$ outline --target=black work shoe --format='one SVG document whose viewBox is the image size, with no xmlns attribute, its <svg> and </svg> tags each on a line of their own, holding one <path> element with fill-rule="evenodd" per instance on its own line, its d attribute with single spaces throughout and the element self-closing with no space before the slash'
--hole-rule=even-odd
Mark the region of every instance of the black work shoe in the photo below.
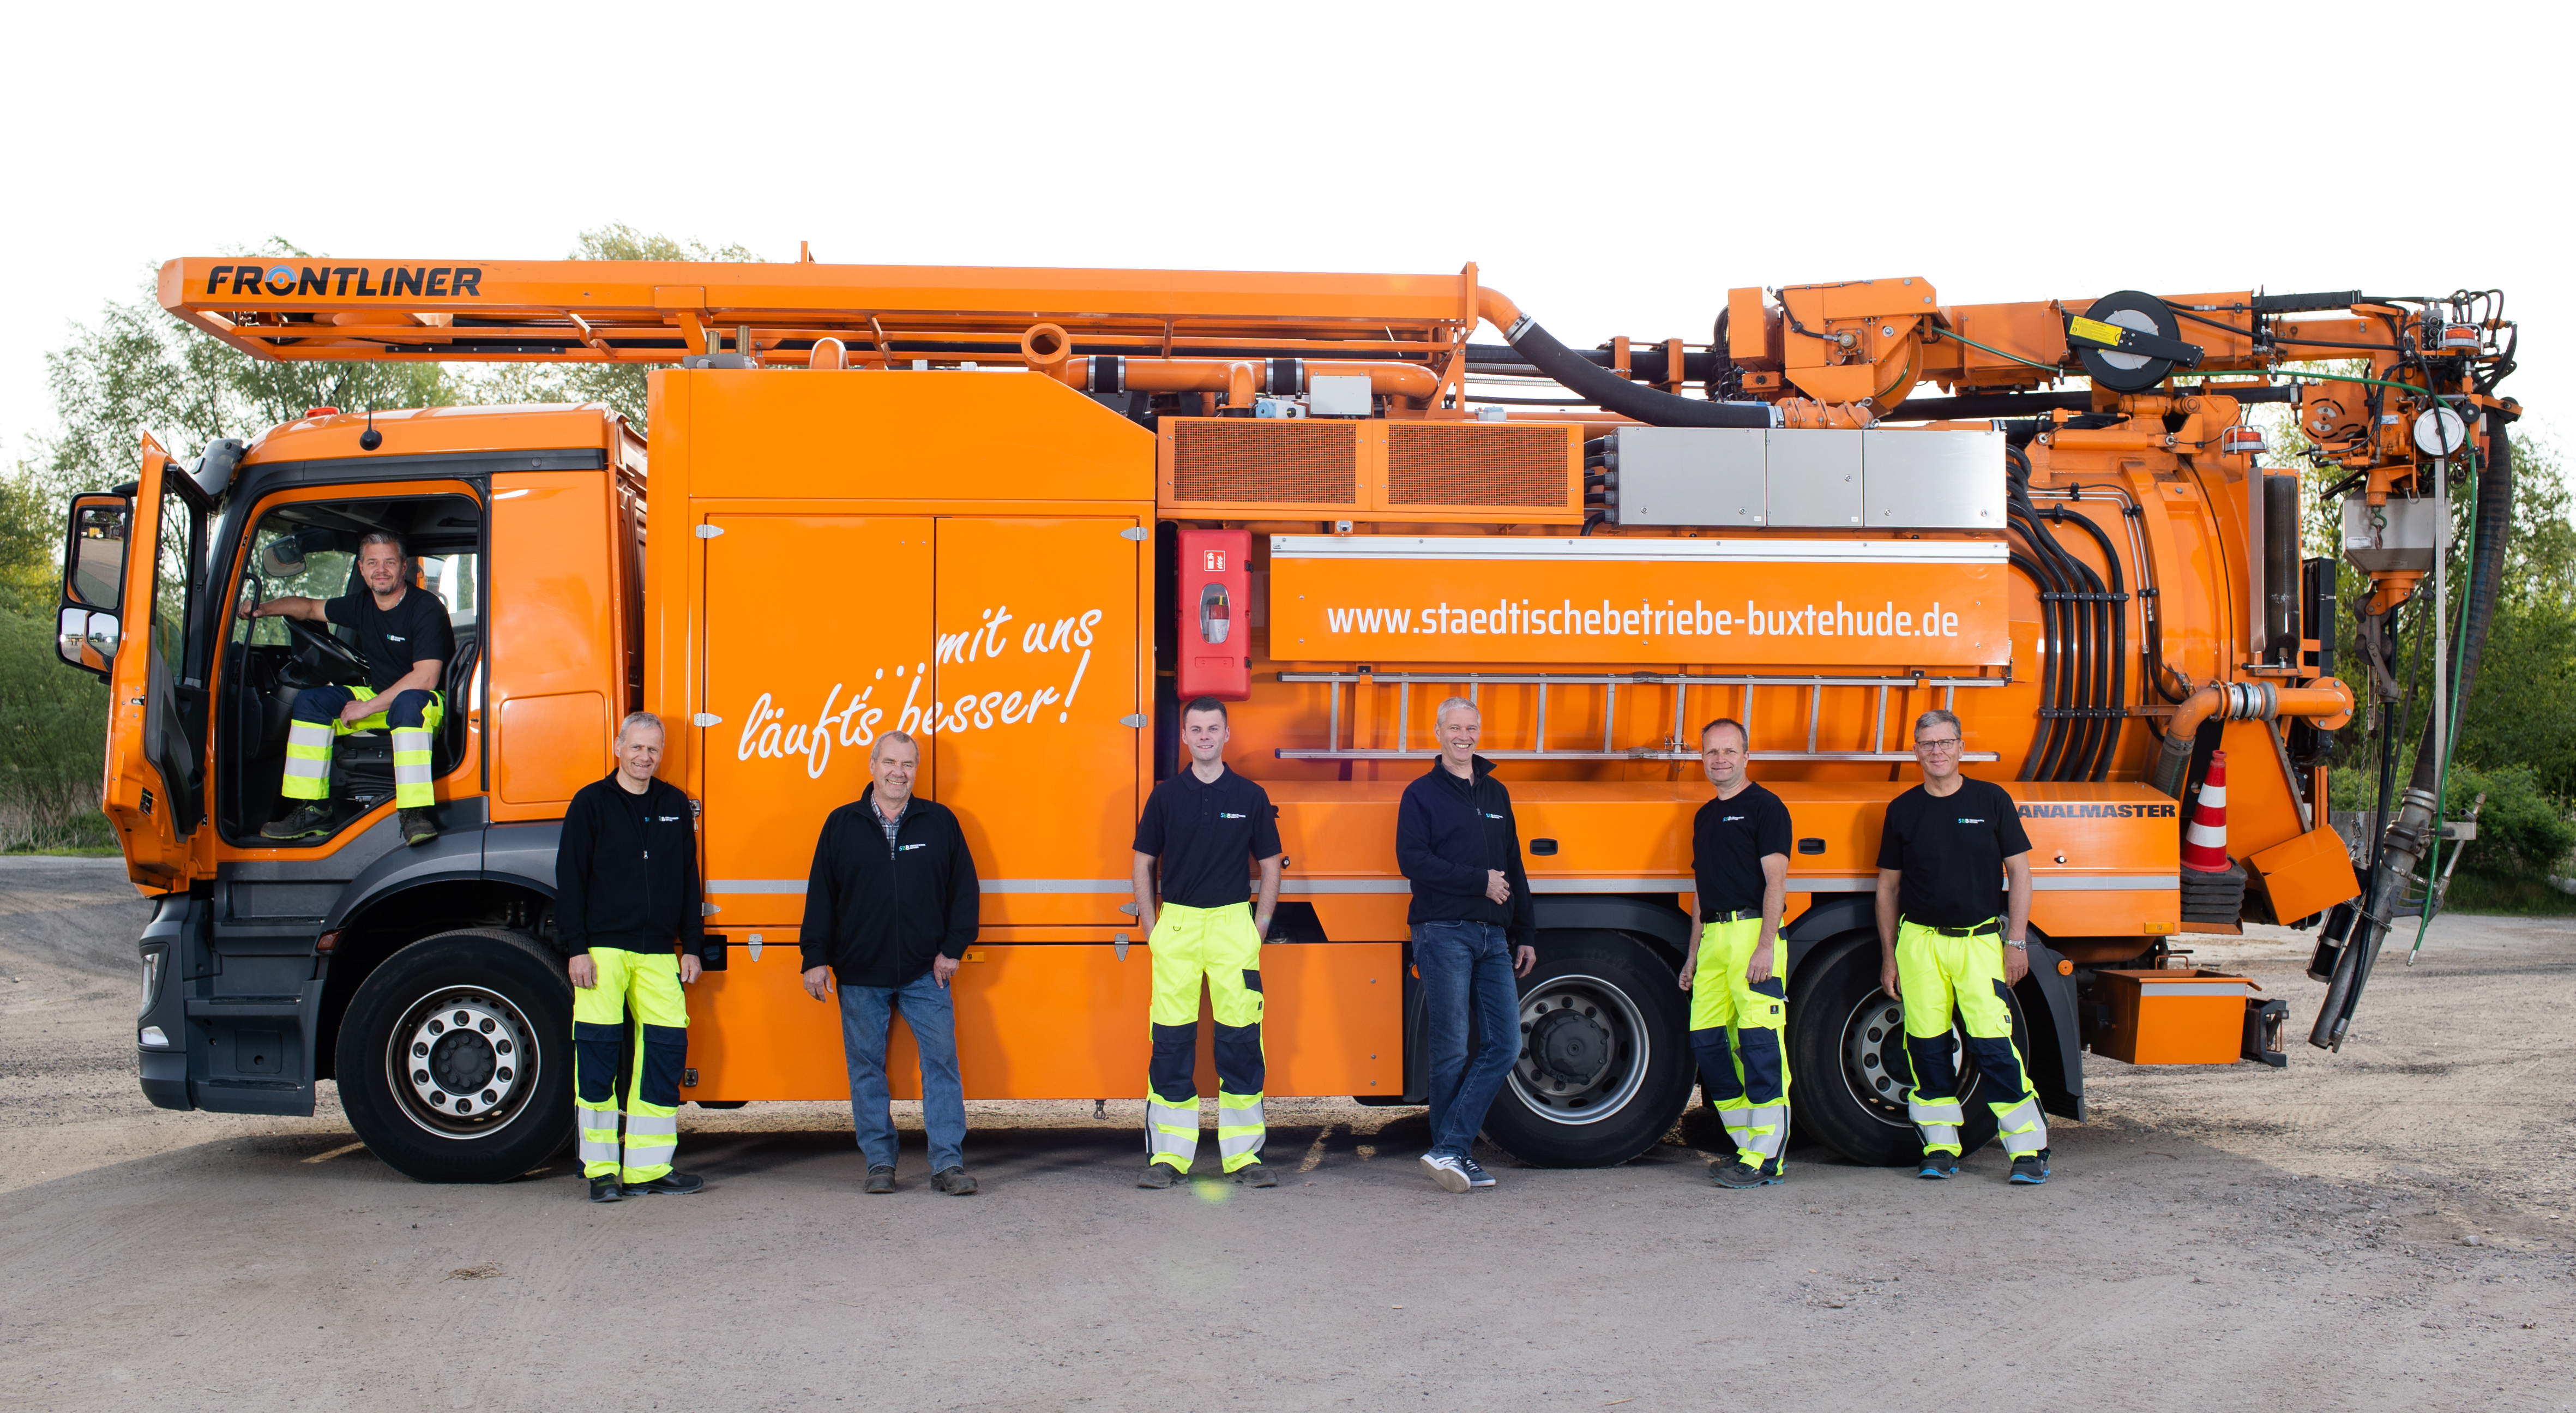
<svg viewBox="0 0 2576 1413">
<path fill-rule="evenodd" d="M 980 1189 L 977 1180 L 963 1171 L 962 1167 L 949 1167 L 933 1175 L 932 1186 L 938 1192 L 949 1195 L 973 1195 Z"/>
<path fill-rule="evenodd" d="M 1276 1187 L 1277 1177 L 1264 1165 L 1256 1161 L 1236 1170 L 1232 1175 L 1234 1181 L 1247 1187 L 1262 1188 Z"/>
<path fill-rule="evenodd" d="M 615 1175 L 591 1178 L 588 1183 L 589 1195 L 588 1200 L 594 1203 L 613 1203 L 622 1199 L 623 1193 L 620 1182 Z"/>
<path fill-rule="evenodd" d="M 1954 1159 L 1945 1154 L 1924 1154 L 1917 1176 L 1923 1179 L 1938 1179 L 1945 1180 L 1955 1175 L 1957 1167 Z"/>
<path fill-rule="evenodd" d="M 2045 1182 L 2050 1173 L 2049 1150 L 2043 1149 L 2036 1153 L 2016 1157 L 2012 1163 L 2009 1178 L 2010 1184 L 2039 1185 Z"/>
<path fill-rule="evenodd" d="M 1152 1189 L 1167 1189 L 1174 1186 L 1184 1174 L 1167 1163 L 1150 1162 L 1137 1182 L 1137 1187 Z"/>
<path fill-rule="evenodd" d="M 1749 1189 L 1783 1182 L 1781 1175 L 1768 1173 L 1739 1161 L 1724 1163 L 1712 1162 L 1709 1166 L 1708 1174 L 1711 1181 L 1719 1186 L 1734 1189 Z"/>
<path fill-rule="evenodd" d="M 646 1183 L 626 1185 L 623 1190 L 627 1196 L 664 1195 L 691 1195 L 703 1190 L 704 1182 L 700 1176 L 673 1171 Z"/>
<path fill-rule="evenodd" d="M 424 844 L 437 837 L 438 831 L 434 821 L 434 811 L 427 807 L 402 809 L 398 811 L 398 827 L 401 838 L 406 845 L 416 846 Z"/>
<path fill-rule="evenodd" d="M 270 822 L 262 827 L 261 833 L 264 838 L 283 841 L 323 836 L 331 833 L 331 811 L 328 801 L 303 804 L 281 819 Z"/>
<path fill-rule="evenodd" d="M 889 1194 L 896 1191 L 895 1176 L 895 1169 L 891 1167 L 871 1167 L 866 1176 L 864 1191 L 869 1194 Z"/>
</svg>

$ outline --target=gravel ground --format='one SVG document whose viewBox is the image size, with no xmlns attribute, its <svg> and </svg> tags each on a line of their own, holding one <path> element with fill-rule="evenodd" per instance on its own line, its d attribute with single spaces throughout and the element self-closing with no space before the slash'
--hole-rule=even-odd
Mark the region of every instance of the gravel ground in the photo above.
<svg viewBox="0 0 2576 1413">
<path fill-rule="evenodd" d="M 568 1166 L 495 1188 L 425 1187 L 396 1176 L 356 1146 L 329 1092 L 309 1121 L 165 1112 L 145 1105 L 132 1079 L 133 937 L 144 915 L 114 861 L 9 859 L 0 859 L 0 1227 L 10 1289 L 0 1309 L 0 1408 L 477 1407 L 1128 1407 L 1696 1408 L 1738 1400 L 1787 1407 L 2569 1408 L 2576 1397 L 2576 1195 L 2569 1126 L 2576 1113 L 2576 931 L 2562 920 L 2444 918 L 2415 969 L 2387 957 L 2342 1055 L 2292 1045 L 2291 1068 L 2136 1069 L 2087 1057 L 2094 1120 L 2055 1128 L 2056 1176 L 2044 1189 L 2009 1189 L 1992 1151 L 1940 1186 L 1799 1150 L 1786 1186 L 1723 1193 L 1701 1179 L 1706 1118 L 1625 1168 L 1581 1173 L 1522 1169 L 1493 1153 L 1497 1191 L 1451 1198 L 1419 1177 L 1420 1111 L 1275 1100 L 1279 1189 L 1133 1190 L 1137 1105 L 975 1104 L 969 1158 L 987 1191 L 965 1202 L 930 1195 L 914 1137 L 896 1197 L 864 1197 L 844 1111 L 805 1103 L 683 1115 L 684 1164 L 710 1178 L 706 1195 L 588 1207 Z M 2282 933 L 2198 941 L 2200 962 L 2244 972 L 2287 999 L 2302 1039 L 2320 989 L 2301 977 L 2305 940 Z"/>
</svg>

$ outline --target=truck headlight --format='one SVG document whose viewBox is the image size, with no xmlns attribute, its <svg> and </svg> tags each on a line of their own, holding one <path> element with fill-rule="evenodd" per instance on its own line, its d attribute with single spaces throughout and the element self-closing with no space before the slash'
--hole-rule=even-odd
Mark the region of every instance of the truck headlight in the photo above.
<svg viewBox="0 0 2576 1413">
<path fill-rule="evenodd" d="M 138 1046 L 142 1048 L 169 1049 L 169 1042 L 163 1029 L 158 1026 L 143 1026 L 138 1033 Z"/>
<path fill-rule="evenodd" d="M 166 948 L 155 947 L 141 953 L 141 996 L 138 1017 L 148 1015 L 154 1006 L 168 955 Z M 166 1045 L 166 1039 L 157 1039 L 145 1043 Z M 149 1033 L 158 1036 L 160 1032 L 156 1028 Z"/>
</svg>

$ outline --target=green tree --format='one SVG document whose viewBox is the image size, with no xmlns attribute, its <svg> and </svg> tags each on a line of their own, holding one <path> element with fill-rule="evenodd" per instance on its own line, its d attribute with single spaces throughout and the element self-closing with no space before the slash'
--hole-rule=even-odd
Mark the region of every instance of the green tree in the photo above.
<svg viewBox="0 0 2576 1413">
<path fill-rule="evenodd" d="M 496 365 L 478 377 L 473 401 L 487 403 L 605 403 L 639 430 L 647 425 L 647 364 L 514 363 Z M 681 262 L 756 261 L 761 257 L 739 244 L 715 246 L 642 233 L 620 222 L 581 233 L 577 249 L 567 258 L 581 260 Z"/>
</svg>

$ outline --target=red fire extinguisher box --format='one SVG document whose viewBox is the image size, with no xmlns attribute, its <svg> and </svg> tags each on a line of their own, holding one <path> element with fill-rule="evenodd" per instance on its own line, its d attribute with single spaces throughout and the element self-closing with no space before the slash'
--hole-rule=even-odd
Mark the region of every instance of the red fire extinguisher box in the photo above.
<svg viewBox="0 0 2576 1413">
<path fill-rule="evenodd" d="M 1177 696 L 1183 702 L 1202 696 L 1241 701 L 1249 696 L 1249 531 L 1185 529 L 1178 531 L 1178 629 Z"/>
</svg>

